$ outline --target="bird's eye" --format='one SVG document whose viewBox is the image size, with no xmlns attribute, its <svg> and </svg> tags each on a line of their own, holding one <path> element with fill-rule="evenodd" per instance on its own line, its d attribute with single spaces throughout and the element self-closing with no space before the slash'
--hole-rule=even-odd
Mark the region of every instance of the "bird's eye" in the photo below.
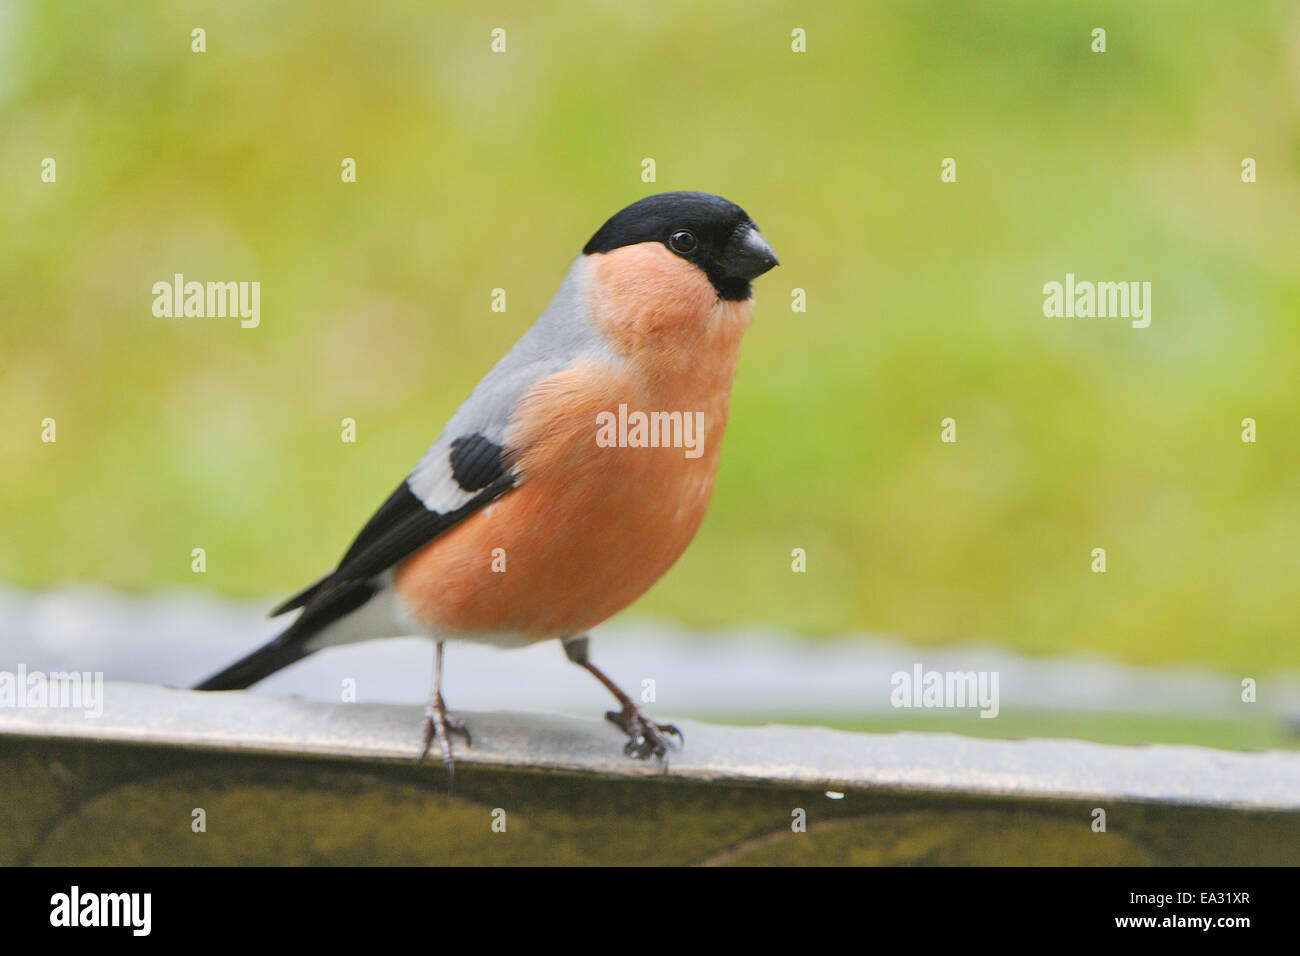
<svg viewBox="0 0 1300 956">
<path fill-rule="evenodd" d="M 692 232 L 685 230 L 677 230 L 670 236 L 669 245 L 674 252 L 681 254 L 688 254 L 695 250 L 698 244 L 695 236 Z"/>
</svg>

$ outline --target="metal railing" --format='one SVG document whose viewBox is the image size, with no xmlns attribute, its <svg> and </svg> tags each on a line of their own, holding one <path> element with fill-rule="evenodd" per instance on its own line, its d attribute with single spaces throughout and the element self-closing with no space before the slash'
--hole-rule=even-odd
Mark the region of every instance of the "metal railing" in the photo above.
<svg viewBox="0 0 1300 956">
<path fill-rule="evenodd" d="M 1239 753 L 1184 746 L 1120 747 L 1065 740 L 990 740 L 931 733 L 862 734 L 807 727 L 732 727 L 677 720 L 687 742 L 664 763 L 645 763 L 623 756 L 621 732 L 603 721 L 559 715 L 503 712 L 464 714 L 473 732 L 473 748 L 458 746 L 454 781 L 438 759 L 416 766 L 422 711 L 411 706 L 327 703 L 240 693 L 208 694 L 112 681 L 104 685 L 102 714 L 92 718 L 72 708 L 0 708 L 0 863 L 432 863 L 712 863 L 877 864 L 1300 863 L 1300 752 Z"/>
</svg>

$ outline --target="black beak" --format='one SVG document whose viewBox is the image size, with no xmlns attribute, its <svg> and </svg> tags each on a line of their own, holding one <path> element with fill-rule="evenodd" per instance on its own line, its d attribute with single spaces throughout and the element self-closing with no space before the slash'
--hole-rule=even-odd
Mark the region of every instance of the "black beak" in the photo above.
<svg viewBox="0 0 1300 956">
<path fill-rule="evenodd" d="M 729 278 L 749 281 L 765 273 L 780 263 L 770 246 L 755 226 L 749 223 L 733 236 L 728 242 L 720 259 L 720 265 L 725 275 Z"/>
</svg>

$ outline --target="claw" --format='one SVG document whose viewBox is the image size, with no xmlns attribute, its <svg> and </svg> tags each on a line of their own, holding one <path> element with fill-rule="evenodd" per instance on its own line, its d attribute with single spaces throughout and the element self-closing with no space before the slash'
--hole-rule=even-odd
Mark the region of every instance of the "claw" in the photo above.
<svg viewBox="0 0 1300 956">
<path fill-rule="evenodd" d="M 454 772 L 450 735 L 457 734 L 464 736 L 467 748 L 472 746 L 471 735 L 463 720 L 453 717 L 447 713 L 445 703 L 440 694 L 436 694 L 427 706 L 423 730 L 423 746 L 416 760 L 417 764 L 422 763 L 430 751 L 433 741 L 437 739 L 443 756 L 443 760 L 449 771 Z"/>
<path fill-rule="evenodd" d="M 680 744 L 684 744 L 684 737 L 675 725 L 655 723 L 644 716 L 639 709 L 633 707 L 622 711 L 611 711 L 606 713 L 606 718 L 625 732 L 629 738 L 623 749 L 625 755 L 643 760 L 653 756 L 663 759 L 669 750 L 669 742 L 665 735 L 675 736 Z"/>
<path fill-rule="evenodd" d="M 455 718 L 448 714 L 444 714 L 444 721 L 449 734 L 455 734 L 463 736 L 467 747 L 472 747 L 472 737 L 464 721 L 458 718 Z"/>
<path fill-rule="evenodd" d="M 624 755 L 644 760 L 653 755 L 661 759 L 666 774 L 668 766 L 666 757 L 669 747 L 668 737 L 677 737 L 678 746 L 684 745 L 684 736 L 676 726 L 669 724 L 658 724 L 648 719 L 641 711 L 634 701 L 588 659 L 589 641 L 584 634 L 564 639 L 564 649 L 570 659 L 590 672 L 610 691 L 623 707 L 622 711 L 608 711 L 605 718 L 617 726 L 630 738 L 624 746 Z"/>
</svg>

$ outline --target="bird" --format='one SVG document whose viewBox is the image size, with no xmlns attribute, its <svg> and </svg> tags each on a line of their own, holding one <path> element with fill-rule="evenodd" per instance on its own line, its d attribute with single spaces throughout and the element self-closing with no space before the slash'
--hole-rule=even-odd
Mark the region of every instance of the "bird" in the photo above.
<svg viewBox="0 0 1300 956">
<path fill-rule="evenodd" d="M 333 570 L 275 608 L 270 616 L 301 612 L 276 638 L 198 684 L 196 691 L 238 690 L 327 647 L 382 638 L 418 635 L 434 642 L 433 682 L 423 722 L 422 762 L 436 739 L 447 768 L 452 768 L 452 734 L 473 741 L 466 723 L 448 711 L 442 693 L 443 649 L 449 640 L 517 647 L 559 639 L 568 659 L 592 673 L 621 706 L 605 716 L 626 734 L 625 755 L 645 760 L 685 744 L 677 726 L 655 722 L 591 660 L 589 631 L 638 599 L 670 569 L 694 538 L 712 497 L 742 336 L 752 321 L 753 281 L 780 263 L 750 215 L 739 206 L 714 194 L 681 190 L 642 197 L 610 217 L 580 250 L 547 309 L 470 393 L 429 449 L 362 528 Z"/>
</svg>

